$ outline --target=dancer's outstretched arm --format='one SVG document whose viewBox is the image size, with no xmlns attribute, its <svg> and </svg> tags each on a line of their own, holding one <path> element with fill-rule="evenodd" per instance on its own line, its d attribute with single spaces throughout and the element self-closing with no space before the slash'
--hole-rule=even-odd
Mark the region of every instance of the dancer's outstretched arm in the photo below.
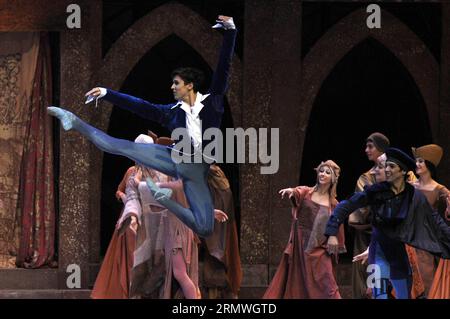
<svg viewBox="0 0 450 319">
<path fill-rule="evenodd" d="M 328 236 L 327 245 L 327 249 L 328 253 L 333 254 L 337 256 L 339 252 L 339 242 L 337 236 L 340 226 L 350 214 L 357 209 L 368 205 L 368 195 L 364 192 L 360 192 L 354 194 L 350 199 L 342 201 L 337 205 L 329 219 L 326 226 L 325 235 Z"/>
<path fill-rule="evenodd" d="M 100 87 L 95 87 L 85 94 L 86 96 L 90 96 L 94 98 L 103 98 L 107 101 L 121 108 L 132 112 L 138 115 L 143 118 L 154 121 L 166 126 L 168 113 L 174 104 L 155 104 L 139 98 L 112 90 Z"/>
<path fill-rule="evenodd" d="M 364 207 L 368 205 L 368 197 L 366 192 L 358 192 L 351 197 L 347 200 L 344 200 L 339 203 L 334 210 L 327 223 L 325 234 L 327 236 L 336 236 L 339 230 L 339 227 L 345 220 L 350 214 L 352 212 L 359 208 Z"/>
<path fill-rule="evenodd" d="M 211 85 L 208 92 L 215 95 L 224 95 L 228 88 L 228 80 L 230 72 L 230 68 L 234 51 L 235 45 L 235 41 L 237 33 L 232 17 L 223 16 L 219 16 L 218 21 L 222 21 L 221 23 L 226 30 L 225 31 L 223 37 L 223 41 L 217 66 L 213 75 Z"/>
</svg>

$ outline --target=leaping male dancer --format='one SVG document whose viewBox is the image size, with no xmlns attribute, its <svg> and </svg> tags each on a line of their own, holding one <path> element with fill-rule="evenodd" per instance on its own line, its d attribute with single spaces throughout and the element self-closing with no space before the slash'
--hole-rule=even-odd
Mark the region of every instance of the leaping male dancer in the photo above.
<svg viewBox="0 0 450 319">
<path fill-rule="evenodd" d="M 232 18 L 220 15 L 213 28 L 225 28 L 223 42 L 217 67 L 214 73 L 208 94 L 202 94 L 197 90 L 203 77 L 202 71 L 192 68 L 179 68 L 172 72 L 172 89 L 176 103 L 165 105 L 156 104 L 131 96 L 108 89 L 97 87 L 87 92 L 88 100 L 103 98 L 113 104 L 137 114 L 144 118 L 158 122 L 172 131 L 178 128 L 185 128 L 191 140 L 191 149 L 190 156 L 201 154 L 205 146 L 212 141 L 203 140 L 203 132 L 209 128 L 220 128 L 221 121 L 224 110 L 224 97 L 228 87 L 228 80 L 237 31 Z M 141 144 L 111 137 L 99 130 L 87 124 L 70 112 L 57 107 L 48 107 L 48 113 L 58 118 L 65 130 L 74 129 L 84 135 L 100 149 L 109 153 L 125 156 L 137 162 L 170 176 L 178 177 L 183 180 L 184 189 L 190 208 L 184 208 L 170 198 L 172 190 L 160 188 L 148 179 L 147 183 L 155 198 L 172 212 L 184 223 L 201 237 L 207 237 L 212 233 L 214 225 L 214 206 L 208 186 L 207 178 L 211 161 L 204 160 L 200 163 L 184 162 L 178 163 L 171 158 L 172 148 L 155 144 Z"/>
</svg>

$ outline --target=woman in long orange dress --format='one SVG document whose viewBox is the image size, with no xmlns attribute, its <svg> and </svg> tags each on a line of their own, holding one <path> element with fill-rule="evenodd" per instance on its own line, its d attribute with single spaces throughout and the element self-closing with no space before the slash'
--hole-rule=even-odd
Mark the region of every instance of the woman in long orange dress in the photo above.
<svg viewBox="0 0 450 319">
<path fill-rule="evenodd" d="M 314 187 L 301 186 L 279 190 L 282 198 L 287 194 L 293 203 L 292 214 L 292 221 L 290 237 L 275 275 L 263 297 L 264 298 L 333 299 L 341 298 L 336 280 L 334 266 L 338 255 L 332 255 L 326 248 L 325 226 L 332 211 L 337 204 L 336 195 L 336 188 L 340 171 L 339 165 L 330 160 L 323 162 L 316 168 L 317 174 L 317 181 Z M 339 253 L 345 252 L 343 228 L 341 226 L 339 237 Z"/>
<path fill-rule="evenodd" d="M 419 177 L 418 181 L 413 184 L 415 188 L 421 190 L 432 207 L 437 210 L 449 221 L 450 219 L 450 191 L 444 186 L 434 181 L 436 169 L 443 155 L 443 151 L 441 147 L 435 144 L 430 144 L 417 148 L 413 148 L 413 153 L 416 159 L 416 173 Z M 434 267 L 434 258 L 430 258 L 426 253 L 416 249 L 418 255 L 419 267 L 421 266 L 421 273 L 425 280 L 427 291 L 429 288 L 428 299 L 450 299 L 450 260 L 440 259 L 437 268 Z"/>
</svg>

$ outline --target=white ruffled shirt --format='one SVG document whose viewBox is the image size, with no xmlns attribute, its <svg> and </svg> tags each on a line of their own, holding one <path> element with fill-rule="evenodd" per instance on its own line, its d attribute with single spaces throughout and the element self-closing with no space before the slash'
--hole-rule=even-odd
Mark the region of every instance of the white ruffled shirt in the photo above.
<svg viewBox="0 0 450 319">
<path fill-rule="evenodd" d="M 179 101 L 177 105 L 181 104 L 180 108 L 185 111 L 186 115 L 186 128 L 191 139 L 192 144 L 194 148 L 195 152 L 202 151 L 202 125 L 201 120 L 199 116 L 200 111 L 202 110 L 204 106 L 201 102 L 206 99 L 210 94 L 203 95 L 199 92 L 197 92 L 196 99 L 192 107 L 185 102 Z"/>
</svg>

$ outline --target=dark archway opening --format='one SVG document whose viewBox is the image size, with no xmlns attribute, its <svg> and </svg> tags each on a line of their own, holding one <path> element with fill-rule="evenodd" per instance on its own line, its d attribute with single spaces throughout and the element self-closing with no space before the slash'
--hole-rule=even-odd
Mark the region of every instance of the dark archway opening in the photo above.
<svg viewBox="0 0 450 319">
<path fill-rule="evenodd" d="M 411 153 L 410 147 L 430 143 L 432 139 L 425 103 L 417 86 L 408 71 L 398 59 L 380 43 L 372 38 L 368 38 L 350 51 L 335 67 L 324 82 L 315 100 L 310 116 L 304 147 L 300 179 L 300 185 L 314 185 L 316 176 L 313 168 L 326 159 L 333 159 L 342 169 L 338 187 L 338 200 L 345 199 L 353 193 L 358 176 L 372 167 L 364 152 L 366 137 L 377 130 L 389 137 L 392 145 Z M 346 228 L 348 257 L 352 256 L 353 246 L 353 238 Z"/>
<path fill-rule="evenodd" d="M 162 104 L 174 102 L 172 93 L 170 89 L 171 83 L 171 73 L 176 67 L 187 66 L 195 67 L 205 72 L 205 83 L 199 92 L 206 92 L 212 76 L 212 71 L 209 66 L 196 51 L 183 40 L 177 36 L 172 34 L 158 43 L 142 58 L 129 74 L 120 90 L 121 92 L 142 98 L 149 101 Z M 107 248 L 123 205 L 115 199 L 115 192 L 127 169 L 135 163 L 127 158 L 105 153 L 103 161 L 101 205 L 101 255 L 105 254 Z M 111 115 L 108 130 L 108 134 L 112 136 L 130 140 L 134 140 L 139 134 L 146 134 L 149 129 L 160 136 L 170 136 L 170 132 L 157 123 L 143 119 L 136 115 L 114 106 Z M 239 228 L 239 174 L 237 164 L 219 164 L 230 181 L 234 197 L 238 230 Z M 231 112 L 227 100 L 225 106 L 225 111 L 222 121 L 222 130 L 228 127 L 233 127 Z"/>
</svg>

